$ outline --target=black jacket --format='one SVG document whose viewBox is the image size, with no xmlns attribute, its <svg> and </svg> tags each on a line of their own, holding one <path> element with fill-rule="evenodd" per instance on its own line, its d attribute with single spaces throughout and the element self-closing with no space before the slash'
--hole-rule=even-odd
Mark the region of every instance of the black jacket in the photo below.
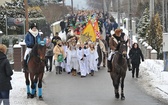
<svg viewBox="0 0 168 105">
<path fill-rule="evenodd" d="M 13 75 L 13 71 L 12 70 L 9 62 L 5 54 L 1 52 L 0 53 L 0 91 L 2 91 L 11 90 L 12 88 L 10 80 L 12 79 L 11 76 Z"/>
<path fill-rule="evenodd" d="M 133 48 L 132 48 L 129 53 L 129 55 L 131 59 L 131 63 L 134 64 L 140 64 L 140 58 L 141 58 L 143 62 L 144 60 L 144 58 L 142 52 L 140 48 L 135 48 L 137 49 Z"/>
</svg>

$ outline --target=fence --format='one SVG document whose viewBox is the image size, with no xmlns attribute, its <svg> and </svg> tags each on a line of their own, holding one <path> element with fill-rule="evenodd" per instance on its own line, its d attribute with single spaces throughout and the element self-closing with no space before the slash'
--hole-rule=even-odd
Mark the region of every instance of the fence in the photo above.
<svg viewBox="0 0 168 105">
<path fill-rule="evenodd" d="M 143 39 L 139 39 L 138 42 L 138 44 L 140 48 L 141 49 L 145 59 L 157 59 L 157 51 L 154 49 L 149 45 L 148 46 L 148 42 L 147 44 Z"/>
</svg>

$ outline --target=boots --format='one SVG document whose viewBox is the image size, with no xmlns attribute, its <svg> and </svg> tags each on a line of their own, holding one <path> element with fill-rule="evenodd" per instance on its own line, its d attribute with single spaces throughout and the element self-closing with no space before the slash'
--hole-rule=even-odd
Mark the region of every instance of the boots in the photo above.
<svg viewBox="0 0 168 105">
<path fill-rule="evenodd" d="M 72 69 L 72 76 L 76 76 L 76 70 L 74 69 Z"/>
<path fill-rule="evenodd" d="M 127 63 L 129 71 L 132 71 L 132 68 L 130 59 L 127 59 Z"/>
<path fill-rule="evenodd" d="M 25 59 L 23 62 L 23 72 L 24 72 L 28 69 L 27 65 L 27 61 Z"/>
<path fill-rule="evenodd" d="M 112 66 L 112 62 L 108 60 L 107 60 L 108 72 L 111 72 Z"/>
<path fill-rule="evenodd" d="M 60 73 L 59 72 L 59 66 L 56 66 L 56 74 Z"/>
<path fill-rule="evenodd" d="M 59 67 L 59 74 L 62 74 L 62 67 Z"/>
<path fill-rule="evenodd" d="M 94 76 L 94 70 L 91 70 L 91 76 Z"/>
</svg>

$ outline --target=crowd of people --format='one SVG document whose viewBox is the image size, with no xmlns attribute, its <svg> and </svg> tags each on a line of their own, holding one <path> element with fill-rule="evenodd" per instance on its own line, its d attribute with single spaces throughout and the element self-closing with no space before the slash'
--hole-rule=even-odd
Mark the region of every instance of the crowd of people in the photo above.
<svg viewBox="0 0 168 105">
<path fill-rule="evenodd" d="M 56 70 L 56 74 L 61 74 L 63 71 L 68 73 L 69 75 L 71 72 L 74 77 L 78 74 L 82 76 L 80 77 L 85 77 L 89 74 L 94 75 L 95 71 L 99 70 L 101 65 L 104 67 L 108 66 L 108 72 L 111 72 L 112 60 L 114 54 L 116 50 L 116 48 L 121 39 L 123 39 L 127 42 L 127 46 L 130 47 L 129 40 L 130 42 L 128 35 L 125 34 L 122 29 L 118 29 L 118 24 L 117 24 L 112 16 L 111 17 L 107 14 L 104 14 L 100 12 L 94 11 L 77 11 L 76 13 L 69 15 L 65 20 L 65 18 L 60 22 L 61 32 L 57 32 L 55 33 L 53 38 L 51 40 L 49 35 L 47 39 L 46 47 L 47 45 L 46 54 L 46 71 L 49 71 Z M 34 44 L 39 37 L 40 36 L 38 33 L 38 28 L 36 24 L 32 24 L 28 33 L 26 36 L 25 43 L 26 41 L 27 48 L 26 52 L 30 52 Z M 95 30 L 96 36 L 96 40 L 92 41 L 89 37 L 86 41 L 86 37 L 82 37 L 83 31 L 86 28 L 88 21 L 92 21 L 93 26 L 95 21 L 98 21 L 99 34 Z M 133 57 L 137 52 L 133 52 L 132 48 L 130 54 L 128 54 L 127 61 L 129 70 L 131 70 L 134 78 L 134 72 L 136 68 L 137 70 L 135 71 L 139 72 L 139 68 L 138 64 L 134 65 L 134 64 L 135 63 L 130 61 L 130 57 L 134 58 Z M 66 40 L 62 40 L 59 34 L 61 33 L 65 33 L 66 35 Z M 140 49 L 138 57 L 139 60 L 139 55 L 143 60 L 143 56 Z M 26 59 L 26 54 L 28 53 L 25 53 L 25 63 L 27 62 Z M 131 64 L 132 62 L 133 67 L 133 71 L 132 69 Z M 137 78 L 138 76 L 138 72 L 136 76 Z M 105 33 L 105 35 L 102 34 Z M 54 68 L 53 66 L 54 63 Z"/>
</svg>

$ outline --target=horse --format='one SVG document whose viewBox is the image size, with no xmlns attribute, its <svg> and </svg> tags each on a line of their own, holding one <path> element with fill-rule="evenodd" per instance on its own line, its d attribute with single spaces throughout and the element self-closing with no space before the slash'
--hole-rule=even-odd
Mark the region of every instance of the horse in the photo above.
<svg viewBox="0 0 168 105">
<path fill-rule="evenodd" d="M 36 95 L 36 88 L 38 82 L 38 96 L 40 100 L 43 100 L 42 93 L 42 81 L 44 72 L 45 62 L 45 57 L 46 47 L 46 43 L 45 45 L 46 41 L 45 40 L 43 41 L 38 40 L 38 44 L 37 42 L 32 49 L 31 53 L 30 51 L 29 59 L 27 65 L 27 70 L 25 71 L 25 75 L 27 90 L 27 98 L 34 98 Z M 30 89 L 30 82 L 31 80 L 31 92 Z M 30 81 L 29 82 L 29 78 L 30 76 Z"/>
<path fill-rule="evenodd" d="M 124 91 L 124 80 L 126 75 L 127 67 L 127 59 L 126 61 L 127 53 L 127 43 L 126 45 L 127 41 L 126 43 L 123 39 L 122 41 L 120 41 L 117 47 L 117 49 L 113 56 L 112 62 L 112 66 L 110 74 L 113 84 L 115 92 L 115 98 L 119 99 L 120 98 L 119 91 L 119 85 L 121 81 L 121 100 L 125 100 Z"/>
</svg>

